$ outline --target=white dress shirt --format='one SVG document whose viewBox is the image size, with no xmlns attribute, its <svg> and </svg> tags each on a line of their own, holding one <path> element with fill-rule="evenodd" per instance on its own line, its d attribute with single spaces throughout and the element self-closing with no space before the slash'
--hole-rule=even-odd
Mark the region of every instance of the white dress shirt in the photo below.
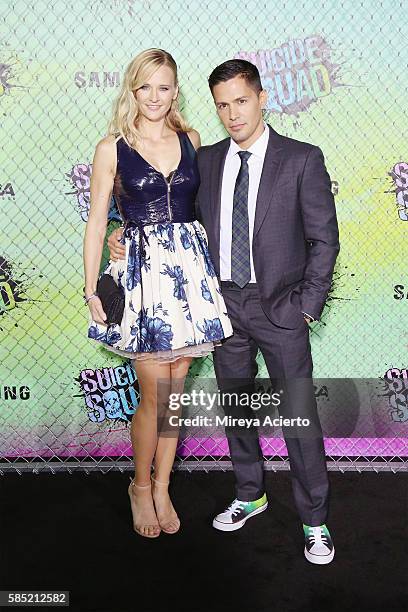
<svg viewBox="0 0 408 612">
<path fill-rule="evenodd" d="M 231 281 L 231 261 L 232 227 L 233 198 L 237 176 L 241 166 L 241 162 L 238 152 L 244 150 L 232 139 L 226 156 L 222 182 L 220 220 L 220 281 Z M 254 143 L 246 150 L 252 154 L 247 162 L 249 171 L 248 202 L 249 237 L 251 278 L 249 282 L 256 282 L 252 251 L 252 243 L 256 204 L 262 170 L 269 139 L 269 128 L 264 122 L 264 131 Z M 302 313 L 307 316 L 314 320 L 310 314 Z"/>
<path fill-rule="evenodd" d="M 236 180 L 241 166 L 241 162 L 238 152 L 243 150 L 231 139 L 229 149 L 226 156 L 222 182 L 220 220 L 220 280 L 231 280 L 231 260 L 232 226 L 233 198 Z M 260 137 L 246 150 L 252 154 L 247 161 L 249 172 L 248 202 L 249 236 L 251 277 L 250 282 L 256 282 L 252 252 L 252 243 L 256 203 L 262 170 L 269 137 L 269 129 L 264 122 L 264 130 Z"/>
</svg>

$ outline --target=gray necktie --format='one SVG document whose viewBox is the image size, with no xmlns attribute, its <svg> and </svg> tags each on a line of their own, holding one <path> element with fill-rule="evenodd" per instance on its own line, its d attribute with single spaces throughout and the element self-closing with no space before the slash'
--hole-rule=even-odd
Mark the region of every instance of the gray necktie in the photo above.
<svg viewBox="0 0 408 612">
<path fill-rule="evenodd" d="M 238 154 L 241 159 L 241 166 L 236 181 L 233 199 L 232 228 L 231 261 L 231 278 L 238 286 L 242 288 L 250 281 L 251 275 L 250 263 L 249 232 L 248 205 L 248 195 L 249 175 L 248 160 L 251 155 L 249 151 L 239 151 Z"/>
</svg>

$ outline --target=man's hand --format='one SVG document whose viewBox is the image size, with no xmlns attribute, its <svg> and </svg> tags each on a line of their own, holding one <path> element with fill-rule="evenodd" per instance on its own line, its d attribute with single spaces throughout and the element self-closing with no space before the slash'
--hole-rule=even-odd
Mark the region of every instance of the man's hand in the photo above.
<svg viewBox="0 0 408 612">
<path fill-rule="evenodd" d="M 304 319 L 308 324 L 316 320 L 312 317 L 312 316 L 307 313 L 302 311 L 303 317 L 304 315 Z"/>
<path fill-rule="evenodd" d="M 116 261 L 120 260 L 125 259 L 126 254 L 126 250 L 125 245 L 119 242 L 122 236 L 123 228 L 118 228 L 112 232 L 109 237 L 107 241 L 108 249 L 109 247 L 110 257 L 111 261 Z"/>
</svg>

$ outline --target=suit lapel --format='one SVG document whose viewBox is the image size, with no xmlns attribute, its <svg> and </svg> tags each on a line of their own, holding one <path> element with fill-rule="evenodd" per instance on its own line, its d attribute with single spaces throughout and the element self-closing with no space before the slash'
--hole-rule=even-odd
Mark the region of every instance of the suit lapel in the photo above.
<svg viewBox="0 0 408 612">
<path fill-rule="evenodd" d="M 268 125 L 270 131 L 268 144 L 266 152 L 257 196 L 253 236 L 254 239 L 259 230 L 265 217 L 272 200 L 274 193 L 274 185 L 278 175 L 280 166 L 282 159 L 282 154 L 283 148 L 281 142 L 281 137 Z"/>
<path fill-rule="evenodd" d="M 210 189 L 211 201 L 212 215 L 214 222 L 213 228 L 214 228 L 216 244 L 216 251 L 219 261 L 220 243 L 220 220 L 221 198 L 223 171 L 224 169 L 226 156 L 230 145 L 230 139 L 228 138 L 220 144 L 217 150 L 213 152 L 212 159 L 210 182 Z"/>
</svg>

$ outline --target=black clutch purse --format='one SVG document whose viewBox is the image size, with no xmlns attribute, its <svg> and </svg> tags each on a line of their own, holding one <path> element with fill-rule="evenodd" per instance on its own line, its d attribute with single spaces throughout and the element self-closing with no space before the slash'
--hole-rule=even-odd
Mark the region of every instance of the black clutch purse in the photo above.
<svg viewBox="0 0 408 612">
<path fill-rule="evenodd" d="M 121 323 L 123 316 L 125 301 L 124 291 L 118 286 L 112 276 L 108 274 L 102 274 L 97 282 L 96 292 L 101 301 L 105 313 L 106 313 L 108 325 Z"/>
</svg>

